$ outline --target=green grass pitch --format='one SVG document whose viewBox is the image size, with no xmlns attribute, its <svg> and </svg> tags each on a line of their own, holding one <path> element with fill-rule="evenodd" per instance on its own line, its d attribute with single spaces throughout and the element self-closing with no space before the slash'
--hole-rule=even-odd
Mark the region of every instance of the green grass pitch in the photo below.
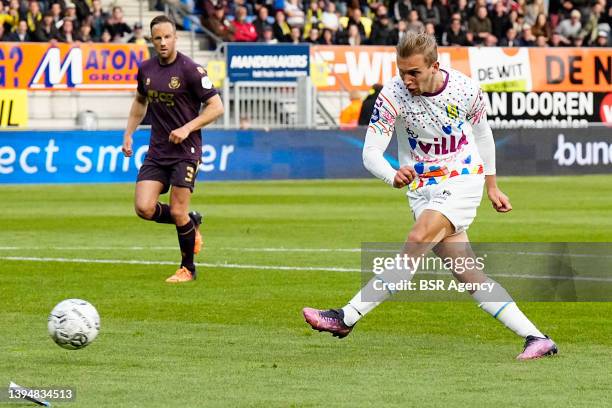
<svg viewBox="0 0 612 408">
<path fill-rule="evenodd" d="M 344 341 L 310 330 L 301 317 L 301 307 L 341 307 L 361 285 L 359 273 L 324 270 L 328 268 L 359 268 L 359 252 L 312 251 L 316 249 L 359 248 L 362 242 L 403 240 L 413 221 L 403 194 L 374 180 L 199 183 L 192 204 L 205 213 L 205 249 L 199 259 L 200 280 L 176 287 L 163 282 L 175 270 L 178 253 L 174 227 L 141 221 L 132 211 L 133 185 L 0 186 L 0 387 L 6 387 L 10 380 L 31 387 L 71 386 L 77 389 L 76 401 L 53 404 L 57 407 L 187 407 L 212 406 L 283 407 L 354 406 L 483 407 L 612 407 L 612 303 L 524 303 L 520 306 L 537 325 L 557 341 L 561 352 L 557 357 L 518 363 L 514 358 L 522 349 L 522 341 L 470 302 L 440 303 L 393 302 L 384 304 L 364 319 Z M 612 176 L 551 178 L 504 178 L 499 183 L 511 198 L 515 211 L 504 215 L 495 213 L 485 198 L 469 234 L 473 241 L 611 241 L 612 222 Z M 98 308 L 103 326 L 97 340 L 84 350 L 68 351 L 55 346 L 46 333 L 47 314 L 59 300 L 73 297 L 88 299 Z M 0 408 L 24 405 L 0 403 Z"/>
</svg>

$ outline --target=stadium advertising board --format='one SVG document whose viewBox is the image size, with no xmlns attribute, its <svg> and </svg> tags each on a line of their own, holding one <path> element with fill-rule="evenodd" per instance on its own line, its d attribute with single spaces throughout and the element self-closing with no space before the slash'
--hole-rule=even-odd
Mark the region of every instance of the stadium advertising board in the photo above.
<svg viewBox="0 0 612 408">
<path fill-rule="evenodd" d="M 27 127 L 28 121 L 28 106 L 27 91 L 18 89 L 2 89 L 0 92 L 0 129 L 5 128 L 22 128 Z"/>
<path fill-rule="evenodd" d="M 485 91 L 507 92 L 511 91 L 528 92 L 609 92 L 612 88 L 612 48 L 527 48 L 475 47 L 439 47 L 439 59 L 442 66 L 450 66 L 478 80 Z M 328 67 L 328 84 L 319 86 L 320 90 L 336 91 L 341 90 L 368 90 L 374 83 L 383 83 L 396 74 L 395 48 L 391 46 L 312 46 L 311 50 L 313 63 L 326 63 Z"/>
<path fill-rule="evenodd" d="M 44 43 L 0 43 L 0 87 L 13 89 L 46 90 L 60 89 L 69 90 L 116 90 L 135 89 L 137 70 L 141 62 L 149 57 L 149 52 L 146 46 L 127 44 L 114 44 L 86 43 L 75 45 L 59 43 L 54 46 Z"/>
<path fill-rule="evenodd" d="M 488 92 L 484 94 L 487 102 L 487 113 L 490 125 L 494 129 L 531 128 L 588 128 L 589 123 L 600 122 L 612 126 L 612 93 L 579 92 L 569 91 L 567 92 Z"/>
<path fill-rule="evenodd" d="M 231 82 L 240 81 L 293 81 L 300 77 L 309 76 L 310 64 L 310 52 L 309 45 L 305 44 L 294 45 L 290 44 L 267 45 L 257 44 L 229 43 L 226 47 L 227 69 L 228 78 Z"/>
<path fill-rule="evenodd" d="M 365 128 L 352 131 L 232 131 L 212 130 L 205 133 L 199 180 L 233 180 L 367 178 L 372 177 L 363 167 L 361 153 Z M 0 133 L 0 184 L 17 183 L 68 183 L 135 182 L 137 172 L 146 157 L 149 132 L 141 129 L 134 136 L 134 157 L 124 158 L 121 152 L 122 131 L 74 131 L 62 132 L 8 131 Z M 589 128 L 588 133 L 581 129 L 504 129 L 496 132 L 497 170 L 500 175 L 549 175 L 609 173 L 612 168 L 612 133 L 603 125 Z M 386 157 L 394 167 L 398 168 L 396 143 L 392 142 Z"/>
<path fill-rule="evenodd" d="M 327 131 L 220 131 L 212 130 L 205 133 L 199 180 L 234 180 L 366 177 L 369 173 L 362 167 L 361 154 L 363 129 L 355 133 Z M 137 171 L 143 163 L 148 149 L 149 131 L 141 130 L 134 134 L 133 158 L 124 158 L 121 151 L 122 131 L 10 131 L 0 132 L 0 183 L 69 183 L 130 182 L 136 180 Z"/>
</svg>

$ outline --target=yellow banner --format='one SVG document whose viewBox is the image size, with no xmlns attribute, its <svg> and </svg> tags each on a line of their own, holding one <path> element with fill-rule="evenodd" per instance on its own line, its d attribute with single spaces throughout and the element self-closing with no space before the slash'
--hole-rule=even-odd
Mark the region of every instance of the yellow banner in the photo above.
<svg viewBox="0 0 612 408">
<path fill-rule="evenodd" d="M 28 96 L 26 90 L 10 89 L 0 90 L 0 128 L 25 128 L 28 124 Z"/>
</svg>

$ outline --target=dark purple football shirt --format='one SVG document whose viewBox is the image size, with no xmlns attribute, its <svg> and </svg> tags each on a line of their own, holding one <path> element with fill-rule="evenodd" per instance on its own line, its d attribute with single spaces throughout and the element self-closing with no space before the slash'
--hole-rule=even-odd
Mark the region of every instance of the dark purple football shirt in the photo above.
<svg viewBox="0 0 612 408">
<path fill-rule="evenodd" d="M 181 127 L 199 115 L 201 104 L 219 93 L 214 88 L 204 69 L 188 57 L 178 52 L 176 59 L 171 64 L 161 65 L 158 58 L 154 57 L 143 62 L 139 68 L 137 78 L 138 84 L 137 89 L 139 94 L 147 98 L 152 127 L 148 153 L 148 157 L 162 164 L 175 162 L 179 160 L 187 160 L 200 161 L 202 151 L 201 130 L 193 131 L 182 143 L 176 144 L 169 142 L 169 136 L 171 131 Z"/>
</svg>

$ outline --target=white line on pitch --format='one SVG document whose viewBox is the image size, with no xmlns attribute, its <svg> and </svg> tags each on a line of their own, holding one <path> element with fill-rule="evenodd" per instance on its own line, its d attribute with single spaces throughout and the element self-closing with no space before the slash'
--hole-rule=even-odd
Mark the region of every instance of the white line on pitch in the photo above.
<svg viewBox="0 0 612 408">
<path fill-rule="evenodd" d="M 176 265 L 177 261 L 156 261 L 134 260 L 95 259 L 71 258 L 32 257 L 1 256 L 0 260 L 17 261 L 48 262 L 75 263 L 89 263 L 112 264 L 156 265 Z M 348 272 L 359 272 L 362 270 L 355 268 L 327 267 L 273 266 L 275 265 L 253 265 L 239 264 L 217 263 L 196 263 L 196 265 L 204 267 L 210 267 L 236 269 L 250 269 L 273 270 L 317 271 Z"/>
<path fill-rule="evenodd" d="M 0 246 L 0 251 L 25 250 L 87 251 L 102 250 L 145 251 L 149 250 L 158 251 L 178 251 L 178 245 L 176 246 L 129 246 L 125 247 L 117 246 L 37 246 L 20 247 L 16 246 Z M 273 247 L 207 247 L 212 250 L 225 251 L 258 252 L 274 252 L 335 253 L 341 252 L 352 253 L 358 253 L 363 250 L 360 248 L 295 248 Z M 541 256 L 565 256 L 581 258 L 612 258 L 612 254 L 588 254 L 533 251 L 535 252 L 523 251 L 505 251 L 493 250 L 486 253 L 491 254 L 514 255 Z M 383 249 L 367 249 L 368 253 L 378 252 L 385 253 L 391 252 L 391 250 Z"/>
<path fill-rule="evenodd" d="M 74 258 L 28 257 L 5 256 L 1 256 L 0 260 L 15 261 L 50 262 L 77 263 L 121 264 L 146 265 L 176 265 L 176 261 L 156 261 L 134 260 L 92 259 Z M 313 271 L 348 272 L 361 272 L 361 269 L 355 268 L 331 267 L 310 267 L 298 266 L 264 265 L 233 264 L 225 263 L 197 263 L 196 265 L 204 267 L 236 269 L 265 270 Z M 499 273 L 489 275 L 495 277 L 503 277 L 519 279 L 552 280 L 568 280 L 602 282 L 612 282 L 612 278 L 583 276 L 521 275 Z M 448 276 L 449 272 L 436 271 L 418 272 L 418 274 L 427 275 L 439 275 Z"/>
<path fill-rule="evenodd" d="M 131 250 L 135 251 L 154 250 L 178 250 L 178 245 L 176 246 L 152 246 L 148 247 L 138 246 L 125 247 L 113 246 L 98 246 L 94 247 L 76 246 L 62 246 L 42 247 L 44 246 L 32 247 L 0 246 L 0 250 L 72 250 L 76 251 L 99 250 Z M 360 252 L 362 248 L 274 248 L 251 248 L 229 247 L 211 247 L 211 249 L 233 251 L 256 252 Z"/>
</svg>

